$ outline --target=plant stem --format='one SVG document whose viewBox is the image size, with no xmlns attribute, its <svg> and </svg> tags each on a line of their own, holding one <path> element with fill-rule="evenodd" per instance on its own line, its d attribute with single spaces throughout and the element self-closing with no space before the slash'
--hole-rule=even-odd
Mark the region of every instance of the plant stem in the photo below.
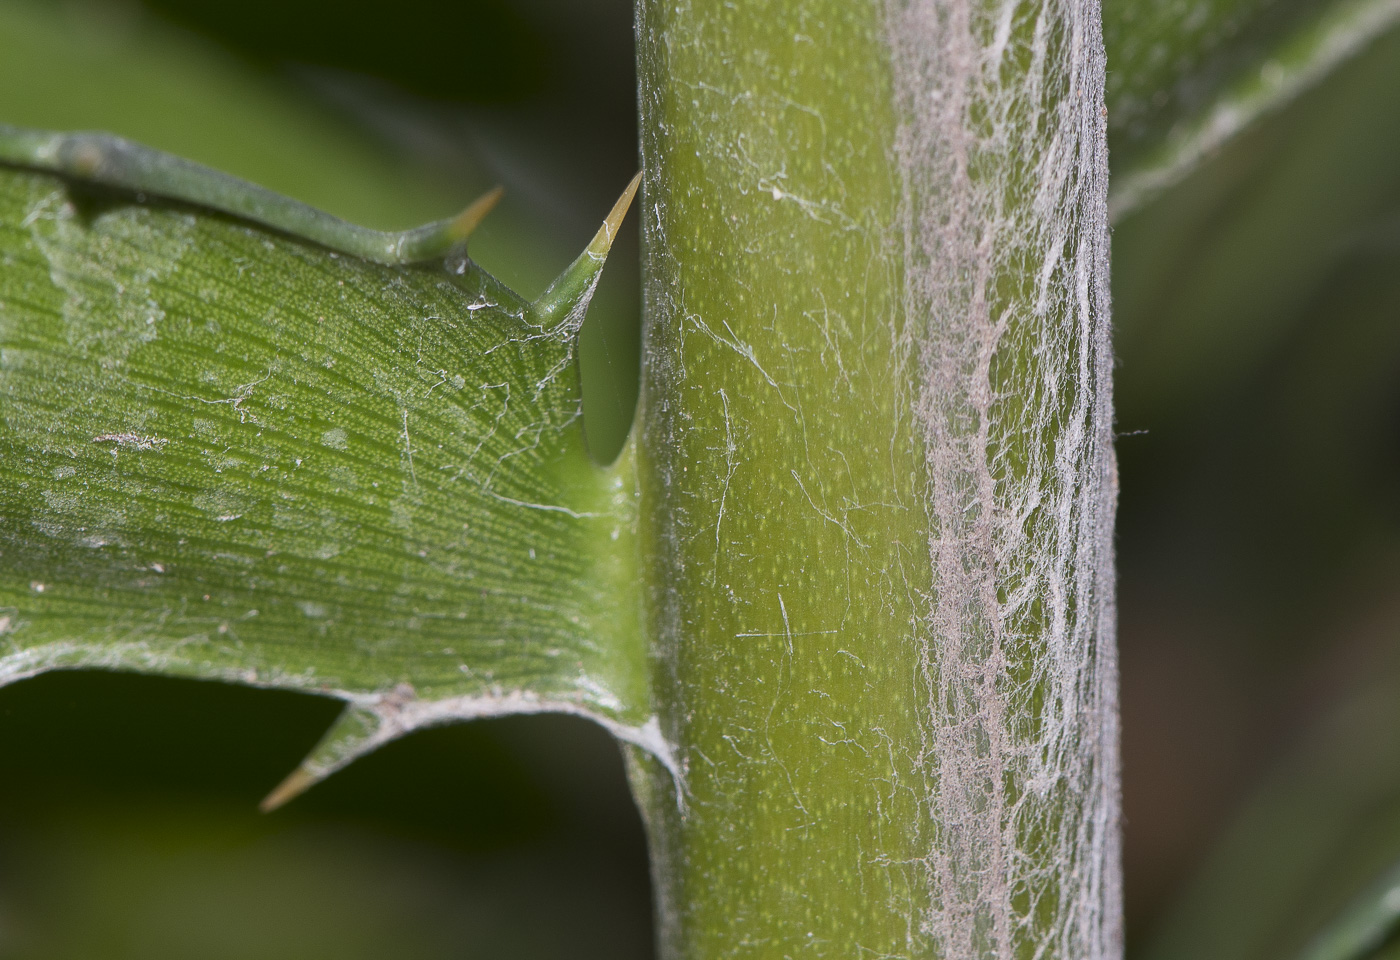
<svg viewBox="0 0 1400 960">
<path fill-rule="evenodd" d="M 845 0 L 778 0 L 733 4 L 640 2 L 638 30 L 644 172 L 645 373 L 637 442 L 655 696 L 685 779 L 679 803 L 668 774 L 636 754 L 633 779 L 651 831 L 665 957 L 1113 956 L 1119 951 L 1115 666 L 1112 629 L 1112 477 L 1101 49 L 1097 5 L 1075 2 L 976 7 L 962 0 L 883 4 Z"/>
</svg>

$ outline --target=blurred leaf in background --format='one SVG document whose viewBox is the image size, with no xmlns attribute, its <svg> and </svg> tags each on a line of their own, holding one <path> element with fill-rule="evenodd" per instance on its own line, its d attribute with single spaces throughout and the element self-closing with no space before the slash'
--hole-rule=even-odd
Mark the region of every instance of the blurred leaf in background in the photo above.
<svg viewBox="0 0 1400 960">
<path fill-rule="evenodd" d="M 1400 164 L 1400 34 L 1377 28 L 1375 39 L 1296 99 L 1283 98 L 1177 183 L 1119 221 L 1112 243 L 1122 495 L 1119 524 L 1128 902 L 1131 955 L 1199 960 L 1296 957 L 1340 910 L 1400 858 L 1400 589 Z M 1346 5 L 1300 2 L 1203 4 L 1187 10 L 1119 1 L 1108 6 L 1114 189 L 1167 154 L 1155 149 L 1276 64 L 1289 44 Z"/>
</svg>

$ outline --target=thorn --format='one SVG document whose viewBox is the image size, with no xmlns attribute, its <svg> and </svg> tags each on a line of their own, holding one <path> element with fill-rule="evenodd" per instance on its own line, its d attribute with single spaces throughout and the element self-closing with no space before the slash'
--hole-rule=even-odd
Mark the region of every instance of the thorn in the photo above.
<svg viewBox="0 0 1400 960">
<path fill-rule="evenodd" d="M 614 205 L 586 249 L 550 285 L 531 306 L 532 313 L 549 329 L 563 327 L 571 333 L 576 333 L 590 302 L 600 274 L 619 228 L 630 207 L 641 180 L 641 173 L 637 172 Z"/>
<path fill-rule="evenodd" d="M 632 203 L 640 183 L 642 174 L 638 171 L 617 200 L 590 244 L 589 251 L 606 255 Z"/>
<path fill-rule="evenodd" d="M 259 803 L 259 810 L 264 813 L 270 813 L 302 793 L 321 779 L 308 771 L 302 765 L 295 769 L 273 790 Z"/>
<path fill-rule="evenodd" d="M 467 239 L 498 203 L 504 194 L 504 186 L 498 185 L 480 196 L 470 204 L 456 217 L 449 224 L 448 233 L 454 242 L 460 242 Z"/>
<path fill-rule="evenodd" d="M 381 724 L 381 719 L 372 708 L 349 702 L 302 762 L 273 790 L 259 804 L 260 811 L 267 812 L 277 809 L 378 743 L 374 737 Z"/>
</svg>

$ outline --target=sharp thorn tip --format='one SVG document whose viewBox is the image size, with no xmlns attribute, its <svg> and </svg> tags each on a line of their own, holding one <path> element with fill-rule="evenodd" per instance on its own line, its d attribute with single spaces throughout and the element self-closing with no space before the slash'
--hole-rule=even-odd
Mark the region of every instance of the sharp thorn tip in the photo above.
<svg viewBox="0 0 1400 960">
<path fill-rule="evenodd" d="M 451 230 L 454 239 L 459 241 L 467 239 L 504 196 L 504 186 L 497 185 L 476 199 L 452 221 Z"/>
<path fill-rule="evenodd" d="M 611 233 L 615 235 L 631 205 L 640 184 L 642 173 L 638 171 L 615 203 L 606 220 L 610 227 Z"/>
<path fill-rule="evenodd" d="M 642 175 L 640 170 L 632 179 L 617 200 L 590 244 L 587 252 L 605 257 L 611 246 L 636 194 Z"/>
<path fill-rule="evenodd" d="M 264 813 L 272 812 L 302 793 L 320 779 L 300 766 L 293 771 L 259 803 L 259 810 Z"/>
</svg>

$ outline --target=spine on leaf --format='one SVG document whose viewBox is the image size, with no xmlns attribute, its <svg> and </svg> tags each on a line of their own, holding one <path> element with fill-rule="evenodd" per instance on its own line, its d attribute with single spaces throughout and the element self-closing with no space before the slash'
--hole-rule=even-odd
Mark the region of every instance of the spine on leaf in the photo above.
<svg viewBox="0 0 1400 960">
<path fill-rule="evenodd" d="M 617 232 L 631 205 L 641 180 L 640 172 L 629 182 L 587 247 L 531 305 L 531 312 L 545 329 L 561 331 L 570 336 L 576 335 L 581 326 Z"/>
<path fill-rule="evenodd" d="M 379 231 L 353 224 L 282 195 L 202 165 L 107 133 L 33 131 L 0 124 L 0 163 L 43 170 L 110 187 L 195 204 L 234 215 L 319 243 L 327 248 L 387 265 L 403 265 L 435 259 L 464 247 L 470 235 L 501 198 L 504 190 L 498 185 L 475 200 L 457 216 L 403 231 Z"/>
<path fill-rule="evenodd" d="M 417 727 L 433 723 L 509 713 L 559 712 L 581 713 L 601 723 L 619 739 L 643 749 L 675 773 L 671 752 L 654 720 L 639 728 L 575 709 L 563 701 L 549 702 L 527 695 L 491 699 L 445 711 L 416 703 L 412 687 L 406 684 L 386 694 L 373 694 L 352 700 L 306 759 L 260 803 L 265 813 L 278 808 L 330 774 L 383 743 Z M 640 179 L 640 173 L 625 188 L 588 246 L 528 308 L 527 317 L 549 332 L 561 334 L 552 341 L 564 340 L 569 351 L 584 319 L 617 233 L 633 201 Z M 614 472 L 630 476 L 630 458 L 624 457 Z M 489 669 L 489 662 L 475 665 Z"/>
<path fill-rule="evenodd" d="M 583 256 L 533 306 L 469 260 L 434 269 L 390 270 L 382 247 L 357 248 L 354 238 L 375 237 L 284 198 L 106 135 L 40 133 L 0 129 L 0 347 L 5 416 L 0 424 L 0 526 L 0 684 L 62 667 L 100 666 L 306 690 L 346 701 L 346 711 L 302 765 L 265 802 L 272 808 L 377 745 L 422 726 L 510 713 L 563 712 L 588 718 L 674 767 L 652 709 L 641 636 L 635 545 L 636 498 L 630 457 L 600 470 L 585 451 L 573 340 L 631 192 L 619 203 Z M 272 208 L 291 218 L 262 220 L 303 236 L 299 219 L 335 225 L 321 244 L 365 256 L 338 256 L 286 236 L 159 203 L 116 203 L 83 218 L 56 172 L 251 216 Z M 438 233 L 453 244 L 495 200 L 489 195 Z"/>
</svg>

